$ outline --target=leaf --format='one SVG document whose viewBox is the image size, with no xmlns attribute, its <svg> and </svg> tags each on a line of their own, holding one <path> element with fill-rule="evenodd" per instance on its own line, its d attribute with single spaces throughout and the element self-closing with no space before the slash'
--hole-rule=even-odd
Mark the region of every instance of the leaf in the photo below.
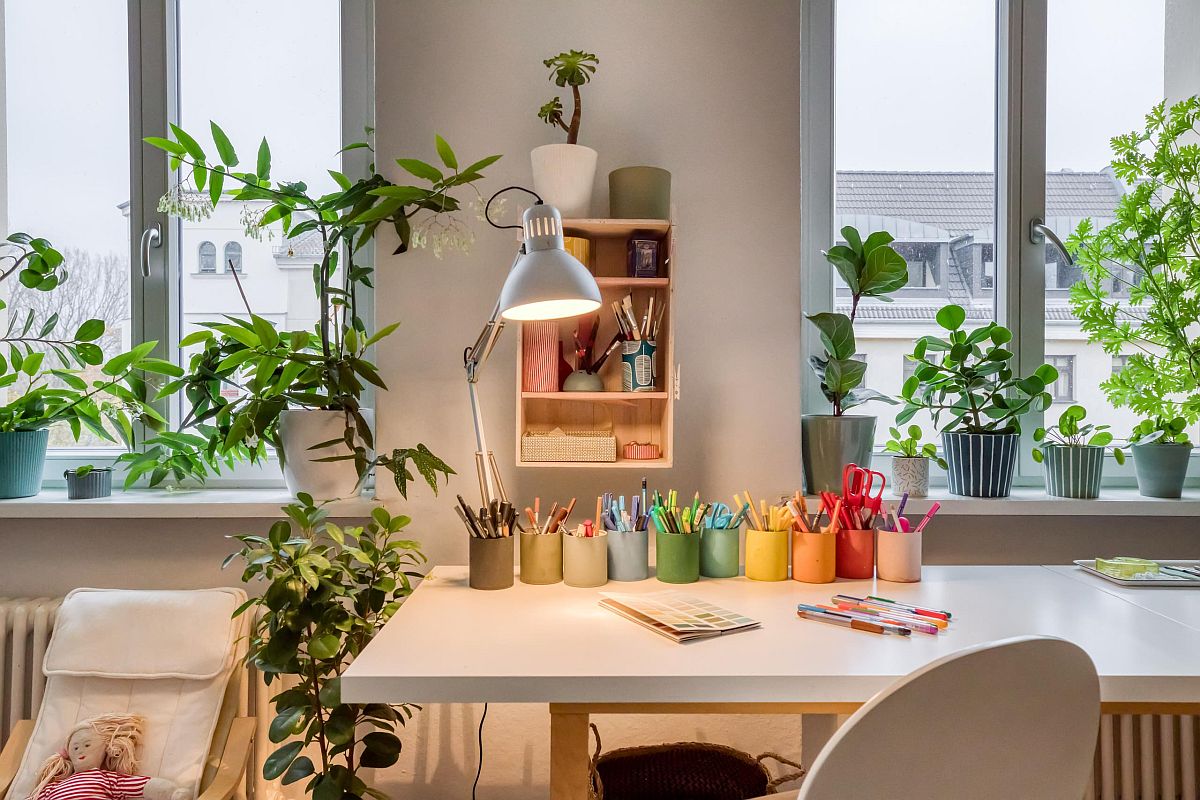
<svg viewBox="0 0 1200 800">
<path fill-rule="evenodd" d="M 965 321 L 966 317 L 966 311 L 960 306 L 952 304 L 942 307 L 936 314 L 936 320 L 941 327 L 947 330 L 953 331 L 959 329 Z"/>
<path fill-rule="evenodd" d="M 160 137 L 151 136 L 142 138 L 144 142 L 159 149 L 178 156 L 183 155 L 187 153 L 186 149 L 182 144 Z"/>
<path fill-rule="evenodd" d="M 377 731 L 364 735 L 363 740 L 364 750 L 360 760 L 361 766 L 373 768 L 385 768 L 395 764 L 401 751 L 401 740 L 394 734 Z"/>
<path fill-rule="evenodd" d="M 327 170 L 328 174 L 332 177 L 339 187 L 345 190 L 349 190 L 353 185 L 349 178 L 341 172 L 333 170 Z"/>
<path fill-rule="evenodd" d="M 829 312 L 807 315 L 807 317 L 819 330 L 823 345 L 832 358 L 839 359 L 848 359 L 854 355 L 856 347 L 852 324 L 847 316 L 838 313 Z"/>
<path fill-rule="evenodd" d="M 294 783 L 312 775 L 315 773 L 315 767 L 311 759 L 306 756 L 301 756 L 295 759 L 281 779 L 281 784 L 286 785 Z"/>
<path fill-rule="evenodd" d="M 443 180 L 443 173 L 435 167 L 427 163 L 417 159 L 405 158 L 400 158 L 395 160 L 399 166 L 415 176 L 436 183 Z"/>
<path fill-rule="evenodd" d="M 907 262 L 894 250 L 887 246 L 879 246 L 867 253 L 866 262 L 859 281 L 860 285 L 859 289 L 862 295 L 876 297 L 885 295 L 904 287 L 908 280 Z M 873 233 L 868 242 L 877 235 Z"/>
<path fill-rule="evenodd" d="M 214 168 L 210 175 L 208 192 L 211 203 L 215 206 L 219 203 L 222 192 L 224 179 L 224 173 L 218 168 Z"/>
<path fill-rule="evenodd" d="M 268 180 L 270 175 L 271 167 L 271 153 L 267 139 L 264 137 L 261 141 L 258 151 L 256 168 L 257 176 L 260 180 Z"/>
<path fill-rule="evenodd" d="M 73 338 L 75 341 L 88 342 L 93 341 L 101 337 L 105 331 L 105 322 L 98 319 L 89 319 L 80 325 L 76 331 Z"/>
<path fill-rule="evenodd" d="M 270 722 L 268 733 L 270 741 L 274 743 L 279 743 L 284 741 L 294 734 L 297 725 L 306 710 L 306 706 L 299 705 L 284 709 Z"/>
<path fill-rule="evenodd" d="M 850 358 L 848 359 L 831 359 L 826 366 L 824 385 L 829 393 L 839 396 L 844 396 L 851 390 L 859 386 L 865 375 L 866 363 Z"/>
<path fill-rule="evenodd" d="M 435 135 L 435 145 L 440 158 L 446 167 L 456 170 L 458 166 L 457 160 L 453 151 L 448 143 L 439 135 Z"/>
<path fill-rule="evenodd" d="M 332 634 L 325 634 L 312 638 L 308 643 L 308 652 L 312 657 L 322 660 L 334 657 L 338 652 L 340 644 L 338 637 Z"/>
<path fill-rule="evenodd" d="M 144 358 L 135 365 L 142 371 L 174 377 L 182 377 L 184 373 L 183 369 L 179 366 L 171 362 L 162 359 L 152 358 Z"/>
<path fill-rule="evenodd" d="M 228 137 L 218 124 L 210 120 L 210 126 L 214 142 L 217 148 L 220 159 L 225 166 L 230 168 L 236 166 L 239 162 L 234 148 Z"/>
<path fill-rule="evenodd" d="M 463 172 L 468 173 L 481 173 L 482 170 L 499 160 L 502 156 L 498 154 L 485 157 L 467 167 Z"/>
<path fill-rule="evenodd" d="M 263 767 L 263 777 L 268 780 L 277 779 L 285 773 L 305 745 L 303 741 L 293 741 L 283 746 L 267 757 Z"/>
</svg>

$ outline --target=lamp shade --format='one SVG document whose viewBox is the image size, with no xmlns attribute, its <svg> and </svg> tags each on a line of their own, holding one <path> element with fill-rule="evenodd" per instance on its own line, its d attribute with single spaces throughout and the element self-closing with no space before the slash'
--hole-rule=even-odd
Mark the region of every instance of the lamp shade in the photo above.
<svg viewBox="0 0 1200 800">
<path fill-rule="evenodd" d="M 556 319 L 577 316 L 596 310 L 601 304 L 600 290 L 594 278 L 584 265 L 566 251 L 563 240 L 561 214 L 552 206 L 539 203 L 526 211 L 523 218 L 524 252 L 510 272 L 501 291 L 499 306 L 501 314 L 505 319 L 519 321 Z"/>
</svg>

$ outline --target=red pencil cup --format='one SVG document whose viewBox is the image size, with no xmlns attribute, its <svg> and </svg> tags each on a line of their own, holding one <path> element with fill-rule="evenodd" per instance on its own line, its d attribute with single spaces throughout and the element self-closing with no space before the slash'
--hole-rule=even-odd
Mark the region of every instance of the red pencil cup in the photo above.
<svg viewBox="0 0 1200 800">
<path fill-rule="evenodd" d="M 839 529 L 836 534 L 836 574 L 838 578 L 855 579 L 870 579 L 874 577 L 875 555 L 874 530 L 853 530 Z"/>
</svg>

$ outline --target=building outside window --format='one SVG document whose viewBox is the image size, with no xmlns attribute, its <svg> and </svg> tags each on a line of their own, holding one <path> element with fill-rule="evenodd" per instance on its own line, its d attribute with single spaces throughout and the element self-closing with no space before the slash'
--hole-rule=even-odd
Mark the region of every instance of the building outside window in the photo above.
<svg viewBox="0 0 1200 800">
<path fill-rule="evenodd" d="M 1129 357 L 1125 355 L 1113 355 L 1111 363 L 1111 374 L 1115 375 L 1124 369 L 1128 363 Z"/>
<path fill-rule="evenodd" d="M 1055 383 L 1048 388 L 1055 403 L 1069 403 L 1075 401 L 1074 381 L 1075 355 L 1047 355 L 1046 362 L 1058 370 L 1059 376 Z"/>
<path fill-rule="evenodd" d="M 209 241 L 205 241 L 200 244 L 198 249 L 199 261 L 199 272 L 202 274 L 214 274 L 216 271 L 216 249 L 214 244 Z"/>
<path fill-rule="evenodd" d="M 224 256 L 223 263 L 226 270 L 244 274 L 242 259 L 242 247 L 240 243 L 234 242 L 227 242 L 224 247 Z"/>
</svg>

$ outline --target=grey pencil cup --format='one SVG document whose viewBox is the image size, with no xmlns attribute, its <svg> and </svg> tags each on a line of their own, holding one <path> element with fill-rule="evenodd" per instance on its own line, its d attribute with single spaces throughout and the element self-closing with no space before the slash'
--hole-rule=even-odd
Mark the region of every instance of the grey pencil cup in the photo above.
<svg viewBox="0 0 1200 800">
<path fill-rule="evenodd" d="M 484 538 L 471 536 L 469 543 L 469 584 L 472 589 L 493 590 L 511 588 L 514 584 L 514 537 Z"/>
<path fill-rule="evenodd" d="M 607 542 L 608 578 L 613 581 L 639 581 L 649 578 L 649 539 L 647 530 L 639 531 L 607 531 L 605 538 Z"/>
<path fill-rule="evenodd" d="M 573 587 L 586 588 L 601 586 L 608 582 L 607 557 L 607 543 L 605 534 L 601 532 L 597 535 L 589 537 L 573 535 L 563 536 L 563 577 L 566 584 Z"/>
<path fill-rule="evenodd" d="M 524 584 L 541 585 L 557 583 L 563 580 L 563 552 L 562 533 L 557 532 L 549 534 L 520 533 L 520 579 Z"/>
</svg>

